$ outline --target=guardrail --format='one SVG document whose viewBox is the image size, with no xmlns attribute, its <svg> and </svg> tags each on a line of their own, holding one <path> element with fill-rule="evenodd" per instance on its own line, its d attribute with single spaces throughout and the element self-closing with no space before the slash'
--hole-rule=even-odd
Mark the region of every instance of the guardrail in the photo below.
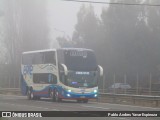
<svg viewBox="0 0 160 120">
<path fill-rule="evenodd" d="M 121 94 L 105 93 L 101 92 L 99 93 L 98 102 L 112 103 L 125 104 L 135 105 L 142 106 L 158 107 L 160 107 L 160 96 L 156 96 L 144 95 L 139 95 L 125 94 Z M 4 94 L 21 95 L 20 90 L 20 88 L 0 88 L 0 94 Z"/>
<path fill-rule="evenodd" d="M 0 94 L 13 94 L 20 95 L 21 93 L 20 92 L 20 88 L 0 88 Z"/>
<path fill-rule="evenodd" d="M 160 96 L 160 91 L 156 90 L 158 91 L 153 90 L 151 91 L 148 89 L 141 88 L 141 89 L 136 90 L 138 89 L 114 89 L 116 90 L 112 89 L 99 89 L 99 92 L 105 93 L 120 94 L 125 94 L 140 95 L 149 95 L 156 96 Z"/>
<path fill-rule="evenodd" d="M 117 103 L 124 104 L 130 104 L 134 105 L 147 106 L 156 107 L 160 107 L 160 96 L 156 96 L 142 95 L 135 95 L 123 94 L 119 94 L 105 93 L 101 93 L 103 92 L 99 93 L 99 96 L 98 101 L 101 102 Z"/>
</svg>

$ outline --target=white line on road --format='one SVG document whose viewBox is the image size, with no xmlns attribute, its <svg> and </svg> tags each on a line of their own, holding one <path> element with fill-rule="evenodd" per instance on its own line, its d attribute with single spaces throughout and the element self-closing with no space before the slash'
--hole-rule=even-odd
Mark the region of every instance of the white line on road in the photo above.
<svg viewBox="0 0 160 120">
<path fill-rule="evenodd" d="M 4 96 L 13 97 L 17 97 L 28 98 L 25 96 L 13 95 L 8 95 L 0 94 L 0 96 Z"/>
<path fill-rule="evenodd" d="M 141 106 L 125 105 L 119 104 L 109 103 L 105 103 L 93 102 L 89 102 L 91 103 L 102 104 L 107 105 L 111 105 L 118 106 L 116 105 L 120 106 L 125 107 L 123 106 L 129 107 L 142 108 L 147 109 L 160 110 L 160 108 L 147 107 Z M 7 96 L 11 97 L 15 97 L 26 98 L 26 96 L 20 96 L 12 95 L 8 95 L 0 94 L 0 96 L 6 96 L 7 98 Z M 42 102 L 41 100 L 40 102 Z M 50 103 L 49 101 L 48 103 Z M 45 102 L 46 102 L 46 101 L 45 100 Z M 109 109 L 109 108 L 108 107 L 108 109 Z"/>
<path fill-rule="evenodd" d="M 125 107 L 123 106 L 129 107 L 142 108 L 147 109 L 160 110 L 160 108 L 156 108 L 150 107 L 139 106 L 127 105 L 120 104 L 108 103 L 104 103 L 96 102 L 92 102 L 90 103 L 95 103 L 100 104 L 109 105 L 120 106 Z"/>
<path fill-rule="evenodd" d="M 15 104 L 9 103 L 0 103 L 1 104 L 5 104 L 15 106 L 19 106 L 23 107 L 21 106 L 26 107 L 32 107 L 40 109 L 52 110 L 57 111 L 61 111 L 57 109 L 53 109 L 41 107 L 34 106 L 24 105 Z"/>
<path fill-rule="evenodd" d="M 94 108 L 98 109 L 96 108 L 101 109 L 107 109 L 108 110 L 110 108 L 106 108 L 100 107 L 92 106 L 80 105 L 83 107 L 89 107 Z"/>
</svg>

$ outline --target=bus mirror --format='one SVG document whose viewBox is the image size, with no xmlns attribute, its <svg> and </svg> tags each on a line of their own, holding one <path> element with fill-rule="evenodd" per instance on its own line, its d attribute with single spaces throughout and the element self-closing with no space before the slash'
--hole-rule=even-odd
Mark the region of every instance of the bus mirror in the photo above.
<svg viewBox="0 0 160 120">
<path fill-rule="evenodd" d="M 103 68 L 99 65 L 98 64 L 98 69 L 100 73 L 101 78 L 103 75 Z"/>
<path fill-rule="evenodd" d="M 66 65 L 65 64 L 61 64 L 64 70 L 65 77 L 66 76 L 68 75 L 68 70 Z"/>
</svg>

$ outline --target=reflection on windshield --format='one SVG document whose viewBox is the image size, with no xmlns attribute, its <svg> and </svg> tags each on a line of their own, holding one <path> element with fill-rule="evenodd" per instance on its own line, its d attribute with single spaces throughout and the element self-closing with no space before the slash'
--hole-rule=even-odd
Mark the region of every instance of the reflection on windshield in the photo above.
<svg viewBox="0 0 160 120">
<path fill-rule="evenodd" d="M 91 71 L 93 72 L 86 72 L 89 74 L 82 74 L 84 73 L 80 74 L 76 74 L 76 72 L 69 72 L 67 82 L 68 86 L 77 88 L 82 87 L 91 88 L 92 87 L 96 87 L 98 83 L 97 82 L 98 78 L 97 80 L 97 72 L 95 71 Z"/>
<path fill-rule="evenodd" d="M 82 69 L 82 71 L 89 70 L 87 71 L 96 70 L 97 66 L 97 63 L 95 55 L 93 52 L 94 51 L 82 51 L 68 50 L 69 51 L 65 51 L 64 56 L 65 60 L 65 64 L 69 70 L 81 71 Z"/>
</svg>

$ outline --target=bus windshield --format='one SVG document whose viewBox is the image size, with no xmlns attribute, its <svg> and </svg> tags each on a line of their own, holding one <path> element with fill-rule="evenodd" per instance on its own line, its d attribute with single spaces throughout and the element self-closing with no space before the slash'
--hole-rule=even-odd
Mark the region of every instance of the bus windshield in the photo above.
<svg viewBox="0 0 160 120">
<path fill-rule="evenodd" d="M 81 51 L 75 50 L 68 50 L 64 52 L 64 58 L 65 64 L 69 70 L 80 71 L 92 71 L 96 70 L 97 66 L 96 58 L 93 52 L 94 51 L 85 50 Z"/>
<path fill-rule="evenodd" d="M 67 80 L 67 85 L 71 87 L 78 88 L 82 87 L 89 88 L 95 87 L 97 86 L 98 78 L 97 80 L 97 75 L 96 71 L 92 71 L 88 72 L 69 72 Z"/>
<path fill-rule="evenodd" d="M 67 67 L 68 71 L 68 75 L 65 77 L 63 72 L 60 72 L 60 81 L 66 85 L 71 87 L 78 88 L 83 87 L 88 88 L 92 88 L 97 86 L 98 82 L 97 63 L 95 55 L 93 51 L 88 49 L 76 49 L 72 48 L 74 49 L 62 49 L 58 50 L 58 60 L 60 64 L 65 64 Z M 62 68 L 60 67 L 59 67 L 60 69 Z"/>
</svg>

